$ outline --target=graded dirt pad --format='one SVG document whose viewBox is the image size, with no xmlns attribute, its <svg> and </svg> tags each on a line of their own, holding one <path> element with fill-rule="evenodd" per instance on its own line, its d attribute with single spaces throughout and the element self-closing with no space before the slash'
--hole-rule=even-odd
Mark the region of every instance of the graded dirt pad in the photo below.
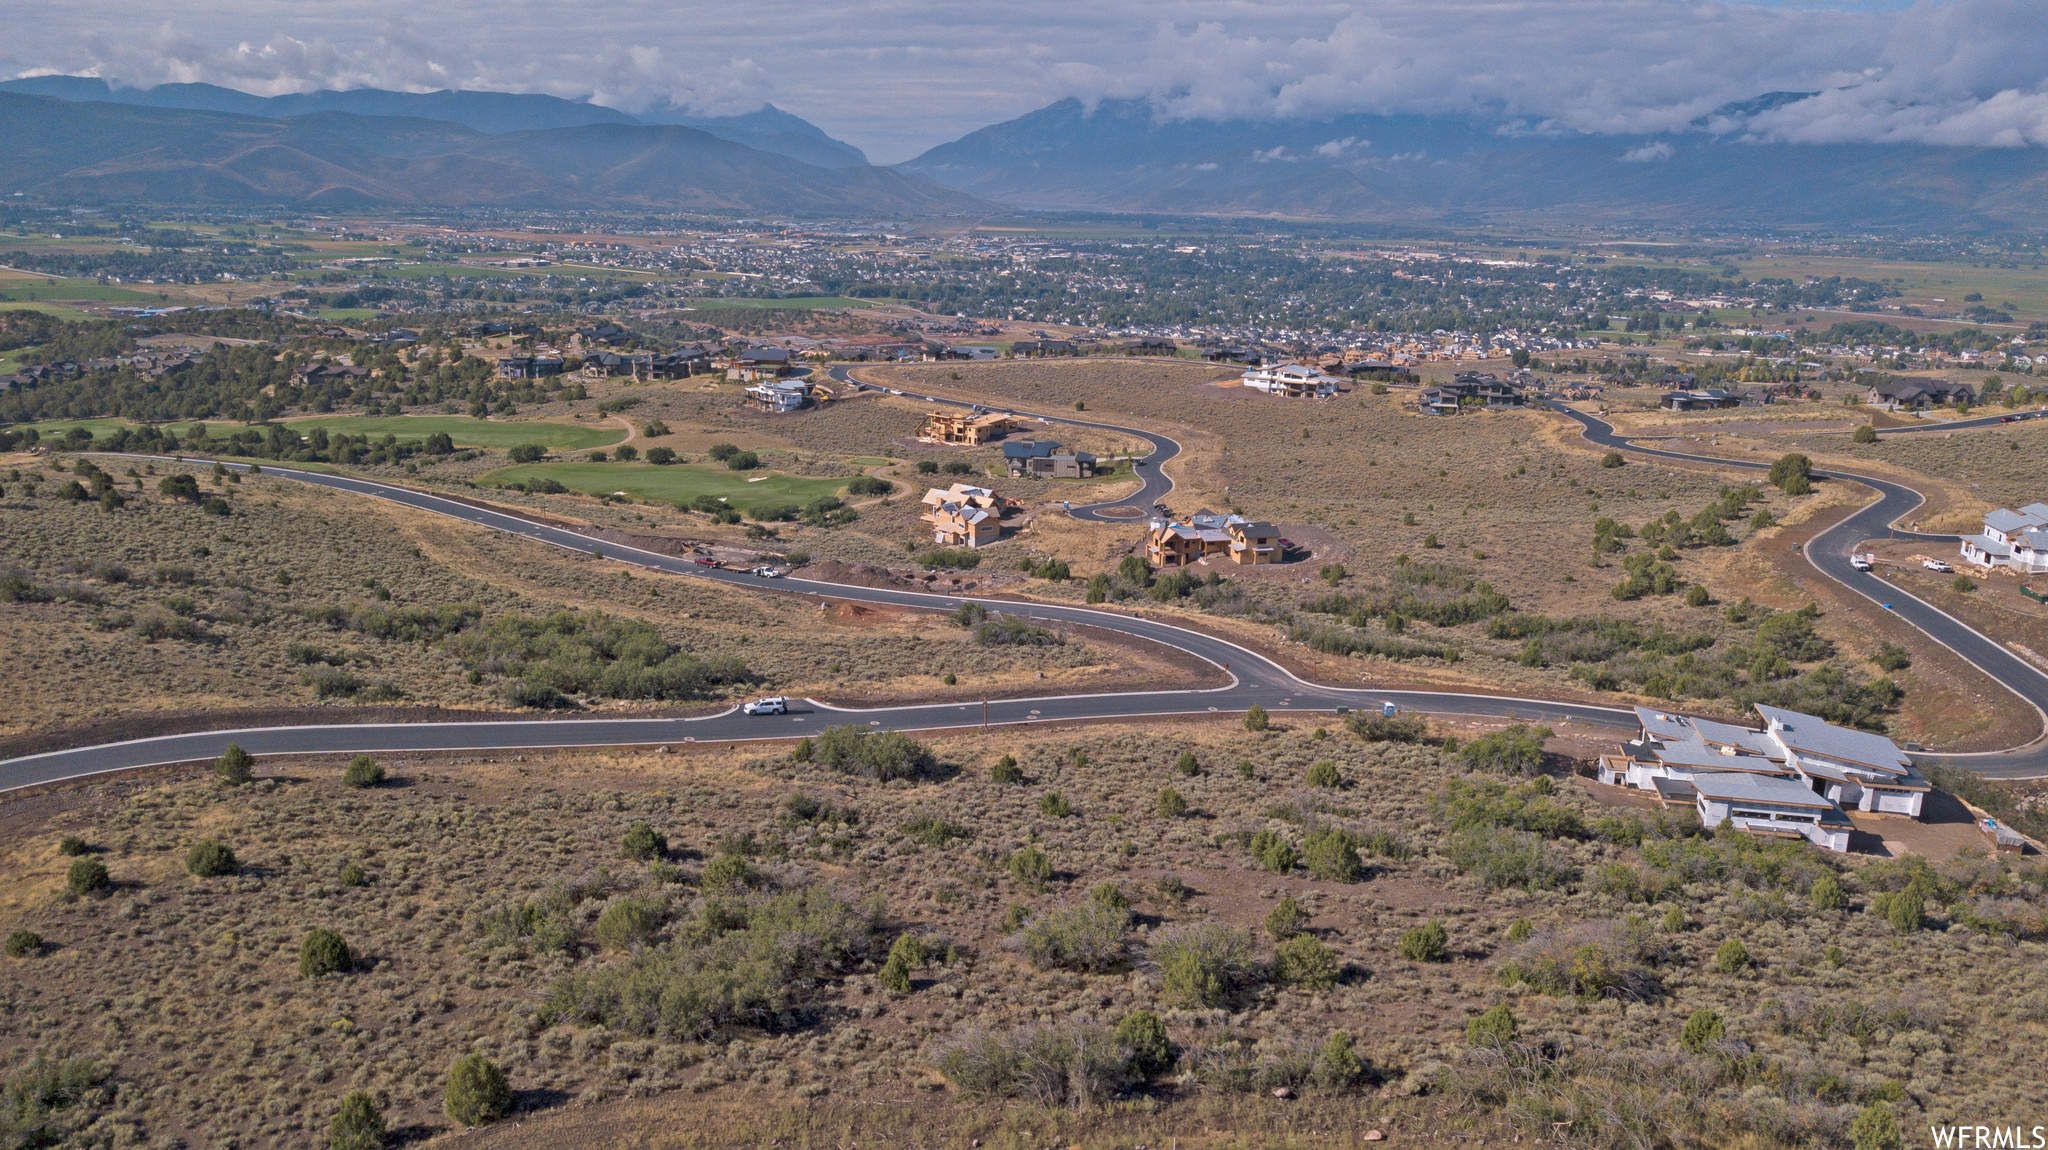
<svg viewBox="0 0 2048 1150">
<path fill-rule="evenodd" d="M 440 1107 L 446 1069 L 459 1054 L 480 1051 L 508 1073 L 517 1121 L 452 1140 L 474 1146 L 840 1145 L 888 1138 L 905 1146 L 1356 1144 L 1373 1128 L 1400 1142 L 1451 1132 L 1492 1142 L 1550 1135 L 1525 1117 L 1540 1098 L 1567 1098 L 1592 1136 L 1616 1134 L 1598 1100 L 1622 1097 L 1669 1129 L 1810 1135 L 1838 1127 L 1842 1104 L 1810 1093 L 1818 1074 L 1853 1098 L 1912 1083 L 1896 1106 L 1907 1125 L 2048 1100 L 2021 1041 L 2048 1008 L 2038 949 L 2043 892 L 2027 860 L 1932 859 L 1938 898 L 2017 925 L 2018 942 L 1945 925 L 1949 909 L 1929 899 L 1930 929 L 1901 933 L 1865 905 L 1908 880 L 1899 864 L 1698 834 L 1685 818 L 1602 803 L 1559 757 L 1546 784 L 1472 775 L 1437 746 L 1368 745 L 1327 717 L 1282 717 L 1263 735 L 1221 719 L 949 735 L 929 743 L 939 765 L 927 781 L 879 784 L 745 749 L 390 757 L 384 786 L 346 789 L 340 757 L 264 760 L 256 783 L 232 788 L 194 771 L 0 799 L 0 927 L 41 934 L 41 950 L 0 960 L 0 1058 L 13 1074 L 39 1056 L 94 1059 L 117 1088 L 58 1115 L 64 1131 L 91 1125 L 130 1144 L 315 1145 L 345 1093 L 367 1090 L 407 1142 L 450 1131 Z M 780 1007 L 703 1029 L 685 1012 L 617 1010 L 583 990 L 636 969 L 655 989 L 680 979 L 706 940 L 801 890 L 880 914 L 865 950 L 780 986 Z M 1086 1111 L 981 1093 L 940 1073 L 946 1050 L 976 1035 L 1115 1024 L 1133 1010 L 1155 1010 L 1176 1050 L 1177 1069 L 1106 1093 Z M 1088 904 L 1105 883 L 1130 905 L 1129 930 L 1100 971 L 1060 969 L 1014 925 Z M 1220 926 L 1248 933 L 1252 967 L 1211 1003 L 1183 999 L 1155 960 L 1177 930 Z M 1340 969 L 1333 984 L 1280 985 L 1266 919 L 1287 895 Z M 1521 1038 L 1558 1059 L 1533 1091 L 1467 1043 L 1467 1021 L 1497 1003 L 1510 1007 Z M 1680 1049 L 1683 1023 L 1703 1008 L 1781 1076 L 1738 1084 L 1718 1057 Z M 1330 828 L 1359 835 L 1353 876 L 1261 861 L 1247 845 L 1258 831 L 1318 862 L 1310 837 Z M 299 973 L 300 940 L 315 926 L 337 931 L 360 959 L 353 970 L 308 979 Z M 68 896 L 60 836 L 77 835 L 113 880 L 105 894 Z M 879 979 L 882 956 L 906 932 L 928 945 L 905 994 Z M 1539 977 L 1547 955 L 1579 962 L 1589 993 L 1502 977 L 1512 964 Z M 195 878 L 183 860 L 202 837 L 231 847 L 239 873 Z M 1446 929 L 1445 962 L 1401 958 L 1402 935 L 1435 919 Z M 666 859 L 623 858 L 621 840 L 640 821 L 667 837 Z M 1804 893 L 1826 872 L 1850 894 L 1848 911 L 1814 910 Z M 1314 1068 L 1339 1030 L 1361 1063 L 1340 1077 Z M 1738 974 L 1716 973 L 1712 956 L 1728 937 L 1743 939 L 1754 965 Z M 1862 1003 L 1869 1044 L 1846 1040 L 1825 1021 Z M 624 904 L 644 910 L 651 935 L 610 934 Z M 1041 884 L 1008 860 L 1035 846 L 1052 872 Z M 1024 781 L 998 785 L 989 770 L 1008 753 Z M 1304 785 L 1319 762 L 1336 768 L 1337 788 Z M 1160 813 L 1165 787 L 1184 797 L 1184 817 Z M 1548 838 L 1497 825 L 1528 817 Z M 1476 806 L 1456 786 L 1492 788 Z"/>
</svg>

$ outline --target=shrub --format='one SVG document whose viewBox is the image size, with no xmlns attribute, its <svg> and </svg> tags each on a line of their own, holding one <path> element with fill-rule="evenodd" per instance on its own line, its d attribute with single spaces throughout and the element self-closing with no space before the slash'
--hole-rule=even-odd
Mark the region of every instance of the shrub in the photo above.
<svg viewBox="0 0 2048 1150">
<path fill-rule="evenodd" d="M 1725 1037 L 1725 1025 L 1722 1016 L 1715 1011 L 1707 1008 L 1699 1008 L 1692 1013 L 1683 1026 L 1679 1042 L 1686 1051 L 1698 1054 L 1706 1051 Z"/>
<path fill-rule="evenodd" d="M 1291 872 L 1298 860 L 1298 855 L 1294 848 L 1273 830 L 1262 830 L 1253 834 L 1247 845 L 1254 857 L 1264 869 L 1281 874 Z"/>
<path fill-rule="evenodd" d="M 1310 1074 L 1318 1085 L 1326 1089 L 1337 1090 L 1355 1085 L 1365 1077 L 1366 1066 L 1356 1053 L 1354 1039 L 1348 1031 L 1338 1031 L 1327 1040 L 1318 1051 Z"/>
<path fill-rule="evenodd" d="M 622 838 L 622 857 L 642 861 L 648 861 L 667 855 L 668 845 L 665 836 L 654 830 L 648 822 L 638 822 L 632 825 Z"/>
<path fill-rule="evenodd" d="M 1847 904 L 1847 899 L 1837 879 L 1831 875 L 1823 874 L 1813 882 L 1808 892 L 1810 901 L 1816 910 L 1830 911 L 1843 909 Z"/>
<path fill-rule="evenodd" d="M 356 755 L 348 764 L 344 773 L 344 784 L 352 788 L 364 788 L 377 786 L 385 780 L 385 770 L 375 759 L 368 755 Z"/>
<path fill-rule="evenodd" d="M 1600 467 L 1607 469 L 1620 468 L 1626 463 L 1625 458 L 1620 451 L 1610 451 L 1605 453 L 1600 461 Z"/>
<path fill-rule="evenodd" d="M 346 1097 L 329 1127 L 329 1150 L 378 1150 L 383 1145 L 386 1133 L 386 1121 L 367 1092 L 355 1091 Z"/>
<path fill-rule="evenodd" d="M 707 890 L 719 891 L 753 886 L 758 877 L 743 855 L 728 851 L 719 854 L 706 865 L 700 880 L 700 885 Z"/>
<path fill-rule="evenodd" d="M 354 964 L 355 956 L 350 947 L 338 934 L 325 928 L 314 928 L 305 935 L 300 950 L 300 972 L 303 977 L 315 978 L 328 974 L 348 971 Z"/>
<path fill-rule="evenodd" d="M 1264 928 L 1270 937 L 1280 942 L 1284 942 L 1300 934 L 1312 917 L 1292 895 L 1282 897 L 1265 919 Z"/>
<path fill-rule="evenodd" d="M 1162 817 L 1176 819 L 1184 817 L 1189 809 L 1185 798 L 1174 788 L 1169 786 L 1161 789 L 1158 795 L 1157 810 Z"/>
<path fill-rule="evenodd" d="M 648 463 L 658 466 L 667 466 L 673 464 L 676 460 L 676 453 L 672 448 L 665 446 L 656 446 L 648 449 L 645 454 Z"/>
<path fill-rule="evenodd" d="M 1488 1048 L 1502 1048 L 1513 1042 L 1517 1032 L 1517 1021 L 1509 1006 L 1503 1002 L 1468 1020 L 1466 1031 L 1466 1041 L 1469 1046 Z"/>
<path fill-rule="evenodd" d="M 1440 962 L 1448 960 L 1447 933 L 1440 920 L 1433 919 L 1421 927 L 1413 928 L 1403 933 L 1398 940 L 1397 949 L 1401 957 L 1410 961 L 1423 962 Z"/>
<path fill-rule="evenodd" d="M 1024 776 L 1014 756 L 1006 753 L 990 769 L 991 782 L 1004 785 L 1022 784 Z"/>
<path fill-rule="evenodd" d="M 1887 921 L 1897 932 L 1906 933 L 1920 930 L 1925 914 L 1924 898 L 1919 888 L 1911 887 L 1902 891 L 1880 893 L 1869 902 L 1870 911 Z"/>
<path fill-rule="evenodd" d="M 1427 735 L 1427 721 L 1423 716 L 1415 714 L 1401 714 L 1390 716 L 1375 712 L 1354 714 L 1347 722 L 1351 730 L 1369 742 L 1384 742 L 1412 744 L 1421 742 Z"/>
<path fill-rule="evenodd" d="M 858 774 L 880 782 L 921 776 L 936 768 L 936 761 L 928 748 L 899 732 L 881 731 L 871 732 L 860 726 L 848 724 L 829 728 L 815 742 L 815 759 L 819 765 L 851 774 Z"/>
<path fill-rule="evenodd" d="M 1541 768 L 1543 757 L 1543 741 L 1551 735 L 1547 727 L 1531 728 L 1523 724 L 1514 724 L 1501 731 L 1478 737 L 1463 745 L 1458 755 L 1468 769 L 1520 774 L 1526 776 L 1536 774 Z"/>
<path fill-rule="evenodd" d="M 547 452 L 544 445 L 532 443 L 514 445 L 508 451 L 508 458 L 515 463 L 529 463 L 536 462 L 544 458 Z"/>
<path fill-rule="evenodd" d="M 926 962 L 926 952 L 921 940 L 905 932 L 897 937 L 879 974 L 880 983 L 886 988 L 897 993 L 909 993 L 913 988 L 911 973 Z"/>
<path fill-rule="evenodd" d="M 1449 858 L 1460 869 L 1479 877 L 1490 887 L 1533 890 L 1562 888 L 1572 879 L 1574 871 L 1568 859 L 1536 833 L 1518 831 L 1505 827 L 1472 827 L 1456 834 L 1451 840 Z"/>
<path fill-rule="evenodd" d="M 632 461 L 639 455 L 638 449 L 629 444 L 622 444 L 614 450 L 614 457 L 621 461 Z"/>
<path fill-rule="evenodd" d="M 1697 608 L 1711 605 L 1712 601 L 1711 596 L 1704 586 L 1695 584 L 1686 592 L 1685 601 L 1688 606 Z"/>
<path fill-rule="evenodd" d="M 659 923 L 655 913 L 647 904 L 637 899 L 626 899 L 608 906 L 599 917 L 595 930 L 596 939 L 606 950 L 627 951 L 652 942 L 659 928 Z"/>
<path fill-rule="evenodd" d="M 369 877 L 365 869 L 358 863 L 350 862 L 342 867 L 338 875 L 339 880 L 344 887 L 355 888 L 367 885 Z"/>
<path fill-rule="evenodd" d="M 1086 971 L 1110 970 L 1124 961 L 1131 916 L 1126 908 L 1102 904 L 1092 900 L 1072 908 L 1036 916 L 1024 927 L 1019 937 L 1026 958 L 1038 967 Z"/>
<path fill-rule="evenodd" d="M 231 743 L 215 761 L 213 768 L 215 776 L 227 785 L 243 785 L 253 780 L 253 758 L 237 745 Z"/>
<path fill-rule="evenodd" d="M 729 443 L 719 443 L 713 445 L 708 449 L 707 454 L 712 460 L 722 462 L 728 460 L 740 452 L 736 445 Z"/>
<path fill-rule="evenodd" d="M 1689 929 L 1690 923 L 1688 917 L 1680 906 L 1674 904 L 1667 908 L 1662 921 L 1662 928 L 1666 933 L 1675 934 L 1685 933 Z"/>
<path fill-rule="evenodd" d="M 734 471 L 745 471 L 755 469 L 759 466 L 759 457 L 754 451 L 740 451 L 724 459 L 726 467 Z"/>
<path fill-rule="evenodd" d="M 1869 444 L 1876 443 L 1879 438 L 1873 425 L 1865 424 L 1856 428 L 1852 435 L 1852 442 L 1856 444 Z"/>
<path fill-rule="evenodd" d="M 1315 877 L 1328 881 L 1355 882 L 1363 875 L 1363 868 L 1359 855 L 1361 841 L 1356 834 L 1334 826 L 1325 826 L 1312 831 L 1303 840 L 1303 862 Z"/>
<path fill-rule="evenodd" d="M 67 871 L 67 888 L 73 896 L 82 896 L 102 891 L 108 888 L 110 882 L 107 868 L 97 859 L 87 857 L 78 859 L 71 863 Z"/>
<path fill-rule="evenodd" d="M 1060 791 L 1050 791 L 1041 796 L 1039 807 L 1040 813 L 1048 817 L 1065 819 L 1072 814 L 1071 804 Z"/>
<path fill-rule="evenodd" d="M 444 1110 L 449 1118 L 464 1127 L 478 1127 L 501 1119 L 510 1113 L 511 1092 L 504 1072 L 480 1054 L 471 1053 L 457 1060 L 450 1069 L 444 1101 Z"/>
<path fill-rule="evenodd" d="M 1903 1143 L 1900 1126 L 1888 1103 L 1880 1099 L 1869 1103 L 1857 1116 L 1850 1127 L 1850 1139 L 1854 1150 L 1901 1150 Z"/>
<path fill-rule="evenodd" d="M 1970 593 L 1976 590 L 1976 583 L 1967 575 L 1958 574 L 1952 583 L 1952 588 L 1958 593 Z"/>
<path fill-rule="evenodd" d="M 73 857 L 85 855 L 89 852 L 90 848 L 87 842 L 79 836 L 67 835 L 60 840 L 59 847 L 60 854 Z"/>
<path fill-rule="evenodd" d="M 1790 485 L 1795 478 L 1804 481 L 1810 481 L 1812 472 L 1812 464 L 1807 456 L 1797 453 L 1791 453 L 1781 457 L 1773 463 L 1769 471 L 1768 482 L 1792 494 Z M 1810 482 L 1806 490 L 1810 491 Z"/>
<path fill-rule="evenodd" d="M 1045 853 L 1034 844 L 1014 853 L 1008 861 L 1007 868 L 1014 879 L 1021 884 L 1034 890 L 1043 889 L 1052 877 L 1052 867 Z"/>
<path fill-rule="evenodd" d="M 203 878 L 233 874 L 237 868 L 237 860 L 231 849 L 215 839 L 202 839 L 189 850 L 185 864 L 189 874 Z"/>
<path fill-rule="evenodd" d="M 1140 1009 L 1126 1014 L 1116 1025 L 1115 1039 L 1129 1051 L 1126 1064 L 1127 1072 L 1137 1079 L 1147 1079 L 1171 1070 L 1174 1061 L 1171 1044 L 1162 1021 L 1154 1012 Z"/>
<path fill-rule="evenodd" d="M 18 958 L 27 957 L 40 953 L 44 945 L 44 939 L 38 933 L 25 929 L 16 929 L 8 934 L 4 943 L 5 952 L 10 956 Z"/>
<path fill-rule="evenodd" d="M 888 495 L 894 491 L 894 484 L 887 480 L 878 477 L 864 475 L 853 478 L 847 485 L 848 493 L 858 496 L 871 496 Z"/>
<path fill-rule="evenodd" d="M 1505 935 L 1510 942 L 1518 942 L 1525 941 L 1533 935 L 1533 926 L 1527 918 L 1517 918 L 1510 926 Z"/>
<path fill-rule="evenodd" d="M 1083 1110 L 1123 1089 L 1131 1053 L 1109 1029 L 1081 1023 L 1055 1026 L 1026 1026 L 1005 1031 L 974 1031 L 942 1050 L 934 1064 L 955 1085 L 966 1093 L 1023 1098 L 1045 1107 L 1070 1105 Z"/>
<path fill-rule="evenodd" d="M 1248 731 L 1255 732 L 1264 732 L 1270 727 L 1270 719 L 1264 708 L 1257 704 L 1252 704 L 1247 710 L 1243 719 L 1243 724 Z"/>
<path fill-rule="evenodd" d="M 1313 935 L 1301 933 L 1285 941 L 1276 949 L 1274 964 L 1275 978 L 1281 985 L 1311 990 L 1324 990 L 1336 984 L 1339 967 L 1336 956 L 1327 945 Z"/>
<path fill-rule="evenodd" d="M 1170 928 L 1160 933 L 1150 948 L 1150 959 L 1162 975 L 1163 991 L 1168 1000 L 1193 1008 L 1214 1006 L 1249 979 L 1253 970 L 1253 945 L 1250 933 L 1223 923 L 1210 922 Z"/>
<path fill-rule="evenodd" d="M 1334 762 L 1325 760 L 1314 763 L 1306 774 L 1306 781 L 1309 786 L 1323 787 L 1340 787 L 1343 783 L 1343 778 Z"/>
<path fill-rule="evenodd" d="M 1737 974 L 1747 969 L 1751 963 L 1751 958 L 1744 944 L 1738 938 L 1728 938 L 1716 950 L 1713 961 L 1715 970 L 1723 974 L 1730 975 Z"/>
</svg>

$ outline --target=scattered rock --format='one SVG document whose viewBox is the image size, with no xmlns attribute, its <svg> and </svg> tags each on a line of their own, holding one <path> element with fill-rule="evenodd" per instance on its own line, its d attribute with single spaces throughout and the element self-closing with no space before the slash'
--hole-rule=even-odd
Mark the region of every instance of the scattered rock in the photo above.
<svg viewBox="0 0 2048 1150">
<path fill-rule="evenodd" d="M 1281 1099 L 1290 1099 L 1294 1097 L 1294 1092 L 1290 1089 L 1284 1086 L 1274 1088 L 1271 1093 L 1273 1097 Z"/>
<path fill-rule="evenodd" d="M 1381 1130 L 1375 1128 L 1368 1131 L 1363 1137 L 1362 1141 L 1375 1142 L 1384 1140 L 1385 1136 Z"/>
</svg>

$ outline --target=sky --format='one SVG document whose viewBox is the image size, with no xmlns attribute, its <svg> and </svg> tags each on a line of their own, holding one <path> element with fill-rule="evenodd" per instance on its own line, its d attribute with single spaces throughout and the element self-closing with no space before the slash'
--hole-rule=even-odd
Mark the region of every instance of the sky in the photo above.
<svg viewBox="0 0 2048 1150">
<path fill-rule="evenodd" d="M 93 74 L 126 85 L 199 80 L 263 94 L 368 86 L 421 91 L 452 87 L 582 96 L 631 111 L 673 103 L 714 115 L 776 103 L 889 163 L 1059 99 L 1149 98 L 1166 118 L 1322 117 L 1351 112 L 1477 112 L 1539 129 L 1632 134 L 1680 131 L 1725 104 L 1778 90 L 1823 93 L 1738 126 L 1759 138 L 1799 142 L 1879 141 L 2004 146 L 2048 146 L 2048 1 L 2024 0 L 1727 4 L 1721 0 L 962 0 L 605 0 L 442 0 L 429 4 L 368 0 L 1 0 L 0 74 Z"/>
</svg>

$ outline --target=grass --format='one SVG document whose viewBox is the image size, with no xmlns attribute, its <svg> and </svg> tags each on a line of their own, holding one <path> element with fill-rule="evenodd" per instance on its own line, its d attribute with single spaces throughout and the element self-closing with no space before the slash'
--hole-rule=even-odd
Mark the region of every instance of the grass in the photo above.
<svg viewBox="0 0 2048 1150">
<path fill-rule="evenodd" d="M 2048 1014 L 2036 923 L 2013 944 L 1947 925 L 1947 899 L 1983 900 L 1984 914 L 2039 915 L 2042 892 L 2016 859 L 1928 861 L 1930 928 L 1902 934 L 1864 908 L 1914 875 L 1914 862 L 1823 856 L 1804 844 L 1758 844 L 1603 806 L 1580 781 L 1556 778 L 1554 797 L 1449 805 L 1462 768 L 1434 746 L 1373 745 L 1305 716 L 1279 716 L 1275 731 L 1253 736 L 1229 721 L 966 733 L 930 739 L 941 777 L 881 787 L 755 748 L 385 757 L 393 786 L 347 791 L 340 757 L 263 759 L 254 784 L 223 788 L 203 771 L 49 794 L 14 807 L 0 835 L 0 926 L 41 934 L 48 952 L 6 962 L 13 1015 L 0 1055 L 16 1071 L 38 1055 L 97 1054 L 117 1069 L 119 1097 L 84 1100 L 78 1126 L 116 1109 L 138 1145 L 312 1145 L 348 1091 L 372 1092 L 393 1127 L 422 1142 L 450 1129 L 439 1105 L 446 1067 L 474 1049 L 505 1069 L 521 1111 L 493 1145 L 844 1145 L 849 1129 L 915 1128 L 905 1145 L 1131 1145 L 1186 1134 L 1192 1146 L 1355 1145 L 1374 1127 L 1402 1145 L 1450 1130 L 1491 1145 L 1566 1113 L 1589 1145 L 1621 1143 L 1617 1112 L 1673 1133 L 1674 1144 L 1788 1147 L 1824 1142 L 1867 1098 L 1889 1094 L 1904 1128 L 2048 1102 L 2028 1044 L 2010 1039 Z M 722 916 L 818 882 L 881 913 L 883 942 L 901 933 L 927 940 L 907 993 L 889 991 L 871 965 L 827 970 L 775 1026 L 651 1034 L 546 1009 L 556 987 L 645 962 L 595 945 L 600 912 L 629 898 L 649 911 L 656 955 L 684 946 Z M 1135 1009 L 1157 1013 L 1179 1060 L 1160 1082 L 1084 1112 L 971 1094 L 933 1072 L 943 1050 L 975 1032 L 1056 1020 L 1112 1026 Z M 1081 906 L 1105 883 L 1132 907 L 1127 959 L 1100 973 L 1036 967 L 1002 921 Z M 1583 829 L 1539 844 L 1564 871 L 1559 888 L 1488 886 L 1472 844 L 1493 840 L 1449 825 L 1533 802 L 1568 812 Z M 1144 964 L 1167 931 L 1209 924 L 1253 933 L 1249 984 L 1206 1007 L 1175 1001 Z M 1242 841 L 1257 830 L 1293 845 L 1326 824 L 1378 843 L 1357 883 L 1263 870 Z M 1280 895 L 1295 898 L 1345 974 L 1324 990 L 1281 989 L 1266 979 L 1276 949 L 1261 927 Z M 1507 1003 L 1543 1077 L 1520 1079 L 1465 1043 L 1469 1017 Z M 315 925 L 336 931 L 367 960 L 366 969 L 311 981 L 298 976 L 297 943 Z M 61 836 L 84 838 L 114 880 L 107 897 L 66 898 Z M 1301 1078 L 1316 1050 L 1341 1029 L 1371 1073 L 1352 1087 Z M 1683 1023 L 1699 1008 L 1718 1012 L 1743 1058 L 1681 1048 Z M 1401 934 L 1434 919 L 1447 931 L 1447 961 L 1411 964 L 1395 955 Z M 241 874 L 195 879 L 179 863 L 201 837 L 233 849 Z M 741 853 L 761 889 L 718 892 L 705 880 L 720 852 Z M 1027 886 L 998 864 L 1031 841 L 1052 864 L 1049 882 Z M 667 836 L 669 859 L 622 859 L 621 838 L 639 821 Z M 1305 795 L 1300 780 L 1315 761 L 1333 761 L 1353 789 Z M 1713 973 L 1712 954 L 1737 936 L 1757 963 L 1740 977 Z M 1803 893 L 1824 873 L 1850 895 L 1846 911 L 1814 911 Z M 1161 818 L 1153 796 L 1171 782 L 1205 818 Z M 1256 770 L 1177 774 L 1181 752 L 1216 765 L 1251 758 Z M 936 844 L 910 833 L 920 818 L 967 832 Z M 988 768 L 1011 754 L 1026 783 L 995 785 Z M 1071 800 L 1070 818 L 1039 813 L 1051 789 Z M 1614 975 L 1575 999 L 1555 983 Z M 1283 1082 L 1303 1097 L 1282 1106 L 1269 1093 Z M 1524 918 L 1535 934 L 1517 944 L 1507 930 Z M 1686 929 L 1656 926 L 1674 906 Z M 365 885 L 338 881 L 354 863 Z"/>
<path fill-rule="evenodd" d="M 480 482 L 503 483 L 548 477 L 576 491 L 600 495 L 623 491 L 637 499 L 673 504 L 693 501 L 703 495 L 726 499 L 728 505 L 746 510 L 769 505 L 803 504 L 821 496 L 837 494 L 845 488 L 845 478 L 806 478 L 764 471 L 736 472 L 719 465 L 685 464 L 658 466 L 641 462 L 612 462 L 602 463 L 568 462 L 519 465 L 488 473 Z"/>
<path fill-rule="evenodd" d="M 100 318 L 88 312 L 56 303 L 44 301 L 27 302 L 8 300 L 0 300 L 0 310 L 31 310 L 40 311 L 62 320 L 77 322 L 89 321 Z"/>
<path fill-rule="evenodd" d="M 159 302 L 156 293 L 133 290 L 115 285 L 101 284 L 92 279 L 39 277 L 35 280 L 9 279 L 0 289 L 0 300 L 12 302 L 55 301 L 95 301 L 149 303 Z"/>
<path fill-rule="evenodd" d="M 568 450 L 602 447 L 622 441 L 626 433 L 614 425 L 591 426 L 544 420 L 514 421 L 490 421 L 467 416 L 436 415 L 432 416 L 320 416 L 287 420 L 287 425 L 303 433 L 322 426 L 330 432 L 373 436 L 394 435 L 403 440 L 422 439 L 434 433 L 447 433 L 457 446 L 503 448 L 525 443 L 538 443 L 550 448 Z"/>
<path fill-rule="evenodd" d="M 788 310 L 805 310 L 839 308 L 866 309 L 877 305 L 871 301 L 835 296 L 816 296 L 773 299 L 743 298 L 707 298 L 690 300 L 687 306 L 698 310 L 765 309 Z"/>
</svg>

